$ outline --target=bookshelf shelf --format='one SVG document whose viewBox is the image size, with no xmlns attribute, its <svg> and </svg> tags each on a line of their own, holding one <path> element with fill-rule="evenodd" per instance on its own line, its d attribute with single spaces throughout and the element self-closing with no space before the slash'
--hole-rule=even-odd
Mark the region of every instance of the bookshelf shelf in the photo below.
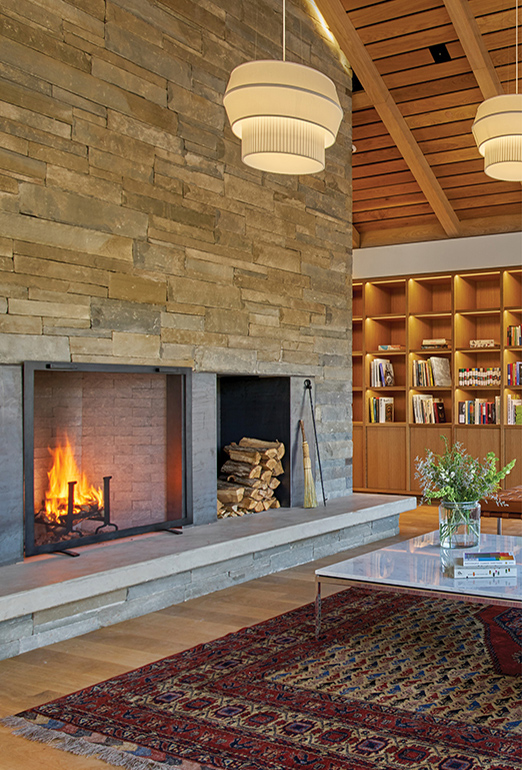
<svg viewBox="0 0 522 770">
<path fill-rule="evenodd" d="M 462 392 L 474 391 L 472 392 L 481 391 L 493 392 L 495 391 L 500 392 L 501 388 L 500 386 L 489 386 L 485 385 L 481 386 L 461 386 L 459 385 L 456 389 L 456 391 L 464 391 Z"/>
<path fill-rule="evenodd" d="M 457 353 L 467 353 L 481 356 L 482 355 L 487 355 L 493 353 L 500 353 L 501 347 L 497 345 L 490 347 L 470 347 L 456 348 L 455 351 Z"/>
<path fill-rule="evenodd" d="M 452 392 L 452 386 L 447 387 L 437 386 L 424 386 L 414 385 L 410 387 L 412 392 L 429 392 L 433 391 L 438 392 Z"/>
<path fill-rule="evenodd" d="M 522 400 L 522 385 L 508 385 L 508 374 L 522 358 L 522 344 L 510 344 L 522 322 L 522 269 L 516 267 L 357 281 L 353 287 L 353 348 L 354 490 L 418 493 L 418 483 L 415 479 L 414 459 L 430 449 L 439 454 L 443 451 L 442 434 L 451 443 L 461 441 L 472 455 L 483 457 L 492 450 L 504 465 L 515 456 L 519 460 L 504 485 L 522 485 L 522 435 L 519 425 L 507 424 L 508 398 Z M 451 385 L 427 385 L 424 372 L 430 358 L 445 359 L 450 365 Z M 416 394 L 421 400 L 433 396 L 435 408 L 446 422 L 415 422 L 413 398 Z M 383 388 L 372 384 L 372 363 L 376 358 L 390 361 L 394 372 L 394 384 Z M 393 422 L 371 422 L 370 417 L 370 399 L 393 397 Z M 500 421 L 487 424 L 459 423 L 459 402 L 466 402 L 488 417 Z M 468 376 L 484 377 L 478 384 L 459 384 L 459 370 L 472 370 Z M 493 340 L 493 347 L 476 347 L 471 341 Z M 424 340 L 437 340 L 437 346 L 423 347 Z M 379 350 L 385 345 L 400 346 L 399 350 Z M 495 384 L 483 384 L 493 375 Z"/>
</svg>

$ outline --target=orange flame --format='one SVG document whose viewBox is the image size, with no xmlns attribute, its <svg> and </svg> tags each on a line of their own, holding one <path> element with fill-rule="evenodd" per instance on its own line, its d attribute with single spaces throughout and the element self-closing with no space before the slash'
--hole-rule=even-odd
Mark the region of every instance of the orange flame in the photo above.
<svg viewBox="0 0 522 770">
<path fill-rule="evenodd" d="M 68 437 L 65 436 L 65 446 L 59 445 L 55 450 L 48 448 L 53 460 L 52 469 L 48 473 L 49 484 L 45 496 L 45 507 L 46 515 L 49 520 L 58 522 L 67 512 L 69 491 L 68 482 L 75 481 L 74 494 L 75 509 L 82 505 L 98 505 L 99 509 L 103 507 L 103 492 L 101 488 L 96 488 L 88 483 L 85 473 L 79 471 Z"/>
</svg>

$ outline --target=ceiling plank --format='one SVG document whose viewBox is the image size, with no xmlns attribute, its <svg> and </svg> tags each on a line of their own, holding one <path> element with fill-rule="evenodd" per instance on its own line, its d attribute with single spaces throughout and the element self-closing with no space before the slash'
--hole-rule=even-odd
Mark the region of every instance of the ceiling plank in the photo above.
<svg viewBox="0 0 522 770">
<path fill-rule="evenodd" d="M 320 0 L 318 5 L 326 21 L 351 64 L 355 69 L 365 91 L 369 94 L 376 109 L 400 151 L 445 231 L 448 236 L 457 237 L 460 232 L 460 223 L 456 214 L 424 156 L 419 148 L 413 135 L 387 88 L 377 69 L 339 0 Z"/>
<path fill-rule="evenodd" d="M 385 173 L 375 176 L 364 176 L 358 179 L 353 179 L 353 185 L 354 195 L 364 189 L 374 189 L 379 186 L 389 184 L 408 184 L 415 181 L 410 169 L 392 173 Z"/>
<path fill-rule="evenodd" d="M 471 11 L 468 0 L 444 0 L 446 8 L 459 38 L 483 95 L 484 100 L 504 93 L 503 88 L 494 67 L 487 49 L 484 43 L 475 18 Z"/>
<path fill-rule="evenodd" d="M 466 211 L 481 208 L 485 211 L 487 216 L 491 215 L 493 206 L 497 206 L 501 207 L 502 213 L 507 213 L 508 209 L 508 204 L 516 204 L 520 209 L 520 191 L 514 191 L 500 195 L 496 194 L 493 196 L 489 193 L 485 195 L 475 195 L 464 198 L 455 198 L 454 205 L 456 209 L 462 209 Z M 473 216 L 476 216 L 476 212 L 473 212 Z"/>
<path fill-rule="evenodd" d="M 379 227 L 373 227 L 367 230 L 361 228 L 361 244 L 363 248 L 405 243 L 410 243 L 446 239 L 446 235 L 439 223 L 417 222 L 410 222 L 406 224 L 399 224 L 394 227 L 387 227 L 385 223 L 379 223 Z M 476 211 L 473 218 L 462 221 L 460 237 L 464 237 L 520 231 L 521 223 L 520 210 L 518 213 L 476 217 Z"/>
</svg>

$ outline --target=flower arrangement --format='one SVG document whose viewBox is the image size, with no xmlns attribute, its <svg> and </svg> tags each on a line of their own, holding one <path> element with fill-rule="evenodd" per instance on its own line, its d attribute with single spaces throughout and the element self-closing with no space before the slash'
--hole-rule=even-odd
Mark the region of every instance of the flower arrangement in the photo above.
<svg viewBox="0 0 522 770">
<path fill-rule="evenodd" d="M 508 475 L 515 464 L 514 459 L 498 472 L 496 466 L 498 459 L 493 452 L 489 452 L 482 463 L 465 452 L 463 445 L 457 442 L 450 449 L 446 437 L 442 436 L 445 446 L 444 455 L 435 455 L 432 450 L 428 450 L 425 458 L 416 457 L 416 477 L 420 480 L 424 499 L 429 503 L 434 499 L 440 499 L 439 516 L 439 539 L 442 547 L 472 547 L 478 544 L 480 533 L 480 509 L 479 500 L 490 497 L 499 502 L 498 493 L 500 486 L 500 481 Z"/>
<path fill-rule="evenodd" d="M 442 436 L 445 446 L 444 455 L 436 455 L 432 450 L 428 450 L 425 458 L 417 457 L 415 461 L 416 469 L 415 477 L 420 480 L 424 499 L 430 504 L 433 498 L 448 502 L 476 502 L 484 498 L 495 498 L 500 488 L 500 481 L 509 474 L 516 462 L 515 458 L 499 471 L 495 470 L 498 459 L 493 452 L 489 452 L 482 463 L 465 452 L 463 445 L 457 442 L 449 449 L 446 437 Z"/>
</svg>

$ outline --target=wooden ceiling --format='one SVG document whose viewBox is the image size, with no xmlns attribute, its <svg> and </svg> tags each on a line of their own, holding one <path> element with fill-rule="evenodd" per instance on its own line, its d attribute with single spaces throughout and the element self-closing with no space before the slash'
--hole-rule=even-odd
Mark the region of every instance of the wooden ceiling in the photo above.
<svg viewBox="0 0 522 770">
<path fill-rule="evenodd" d="M 485 99 L 501 93 L 515 93 L 515 0 L 317 0 L 317 5 L 347 57 L 362 88 L 353 92 L 353 202 L 354 246 L 363 247 L 522 230 L 522 185 L 493 180 L 484 173 L 484 162 L 477 149 L 471 129 L 478 105 Z"/>
</svg>

